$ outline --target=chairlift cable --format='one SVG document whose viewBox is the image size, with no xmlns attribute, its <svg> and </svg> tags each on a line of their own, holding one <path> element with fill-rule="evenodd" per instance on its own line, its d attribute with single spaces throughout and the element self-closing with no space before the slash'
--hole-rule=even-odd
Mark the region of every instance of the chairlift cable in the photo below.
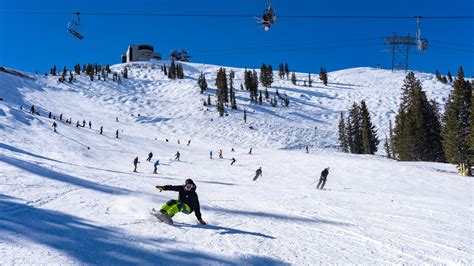
<svg viewBox="0 0 474 266">
<path fill-rule="evenodd" d="M 255 15 L 235 14 L 213 14 L 169 13 L 130 13 L 108 12 L 74 12 L 52 11 L 28 10 L 11 10 L 1 9 L 0 13 L 9 13 L 40 14 L 63 15 L 77 15 L 79 14 L 85 16 L 144 16 L 167 17 L 212 17 L 235 18 L 244 18 L 255 17 Z M 303 19 L 412 19 L 416 18 L 425 19 L 474 19 L 474 16 L 363 16 L 341 15 L 279 15 L 278 18 Z"/>
</svg>

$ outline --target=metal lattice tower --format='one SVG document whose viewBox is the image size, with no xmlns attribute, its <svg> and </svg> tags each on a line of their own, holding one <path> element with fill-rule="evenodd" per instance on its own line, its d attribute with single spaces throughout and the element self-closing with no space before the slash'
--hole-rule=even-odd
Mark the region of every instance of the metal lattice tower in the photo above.
<svg viewBox="0 0 474 266">
<path fill-rule="evenodd" d="M 404 69 L 406 72 L 408 69 L 408 61 L 409 51 L 411 47 L 416 47 L 416 39 L 412 37 L 408 36 L 398 36 L 390 36 L 384 37 L 385 42 L 384 44 L 391 46 L 392 58 L 392 71 L 399 69 Z"/>
</svg>

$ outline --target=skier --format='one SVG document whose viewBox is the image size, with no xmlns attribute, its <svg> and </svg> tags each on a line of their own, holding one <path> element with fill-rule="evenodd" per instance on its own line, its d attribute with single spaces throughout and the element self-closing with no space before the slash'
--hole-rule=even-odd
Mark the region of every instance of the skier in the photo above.
<svg viewBox="0 0 474 266">
<path fill-rule="evenodd" d="M 320 179 L 318 183 L 317 188 L 322 190 L 323 189 L 326 182 L 329 171 L 330 168 L 328 167 L 324 169 L 321 173 Z"/>
<path fill-rule="evenodd" d="M 254 176 L 253 181 L 256 181 L 259 176 L 262 176 L 262 169 L 260 166 L 256 171 L 255 178 Z"/>
<path fill-rule="evenodd" d="M 211 149 L 210 154 L 210 159 L 212 159 L 212 156 L 213 154 Z"/>
<path fill-rule="evenodd" d="M 83 119 L 83 123 L 82 127 L 85 127 L 86 123 L 85 119 L 84 121 Z"/>
<path fill-rule="evenodd" d="M 148 155 L 148 158 L 146 160 L 150 162 L 151 162 L 151 158 L 153 157 L 153 153 L 151 151 Z"/>
<path fill-rule="evenodd" d="M 168 218 L 172 222 L 171 218 L 178 212 L 182 212 L 186 214 L 190 214 L 194 211 L 197 219 L 201 224 L 205 225 L 207 223 L 201 218 L 200 206 L 198 196 L 196 192 L 196 186 L 192 179 L 187 179 L 184 185 L 180 185 L 176 186 L 168 185 L 163 186 L 157 185 L 156 187 L 160 192 L 165 191 L 175 191 L 179 192 L 178 200 L 170 200 L 161 207 L 160 212 Z"/>
<path fill-rule="evenodd" d="M 138 156 L 134 159 L 133 164 L 134 162 L 134 171 L 132 172 L 137 172 L 137 167 L 138 163 L 140 163 L 138 160 Z"/>
<path fill-rule="evenodd" d="M 306 146 L 306 151 L 307 155 L 309 152 L 309 148 L 310 147 Z"/>
<path fill-rule="evenodd" d="M 102 136 L 103 132 L 103 126 L 101 126 L 100 129 L 100 133 Z"/>
<path fill-rule="evenodd" d="M 92 124 L 90 120 L 89 123 L 89 128 L 91 129 Z"/>
<path fill-rule="evenodd" d="M 251 147 L 248 154 L 252 154 L 252 149 Z"/>
<path fill-rule="evenodd" d="M 119 135 L 118 137 L 119 133 L 119 130 L 117 128 L 116 133 L 116 138 L 119 138 Z"/>
<path fill-rule="evenodd" d="M 219 152 L 219 158 L 222 159 L 223 159 L 222 149 L 220 149 Z"/>
<path fill-rule="evenodd" d="M 116 122 L 119 122 L 118 117 L 116 117 Z"/>
<path fill-rule="evenodd" d="M 32 105 L 30 111 L 31 114 L 35 114 L 36 112 L 35 111 L 35 107 L 36 106 Z"/>
<path fill-rule="evenodd" d="M 59 119 L 60 117 L 60 121 L 62 121 L 63 114 L 61 112 Z"/>
<path fill-rule="evenodd" d="M 180 140 L 178 138 L 178 144 L 180 144 Z"/>
<path fill-rule="evenodd" d="M 231 152 L 235 152 L 234 148 L 232 146 Z"/>
<path fill-rule="evenodd" d="M 79 128 L 80 124 L 79 120 L 78 122 L 77 120 L 76 127 L 77 128 Z"/>
<path fill-rule="evenodd" d="M 232 158 L 231 162 L 232 161 L 230 165 L 233 165 L 236 161 L 236 160 L 233 156 Z"/>
<path fill-rule="evenodd" d="M 58 132 L 56 130 L 57 126 L 56 122 L 53 122 L 52 126 L 54 130 L 54 132 Z"/>
<path fill-rule="evenodd" d="M 187 146 L 190 146 L 191 140 L 188 140 Z"/>
<path fill-rule="evenodd" d="M 154 170 L 153 174 L 157 174 L 157 168 L 159 165 L 159 160 L 157 160 L 154 164 Z"/>
<path fill-rule="evenodd" d="M 53 113 L 49 112 L 48 117 L 50 120 L 52 118 L 52 114 Z"/>
<path fill-rule="evenodd" d="M 178 150 L 177 153 L 175 155 L 175 160 L 180 161 L 180 153 Z"/>
</svg>

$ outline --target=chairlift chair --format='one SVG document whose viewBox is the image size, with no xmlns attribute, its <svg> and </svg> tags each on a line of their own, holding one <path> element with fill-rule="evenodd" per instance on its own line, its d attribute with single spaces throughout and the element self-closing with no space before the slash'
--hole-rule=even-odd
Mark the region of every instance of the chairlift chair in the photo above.
<svg viewBox="0 0 474 266">
<path fill-rule="evenodd" d="M 84 39 L 84 37 L 83 35 L 79 33 L 80 23 L 80 13 L 78 12 L 74 14 L 78 15 L 77 16 L 77 21 L 71 20 L 69 20 L 67 27 L 68 32 L 78 39 L 80 40 Z"/>
</svg>

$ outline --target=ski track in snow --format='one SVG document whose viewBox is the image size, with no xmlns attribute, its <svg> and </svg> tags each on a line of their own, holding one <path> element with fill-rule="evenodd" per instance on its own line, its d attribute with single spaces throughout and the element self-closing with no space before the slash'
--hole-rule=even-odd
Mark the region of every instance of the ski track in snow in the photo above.
<svg viewBox="0 0 474 266">
<path fill-rule="evenodd" d="M 240 90 L 244 70 L 235 68 L 234 84 L 239 109 L 219 119 L 214 106 L 204 107 L 201 102 L 207 99 L 207 94 L 200 94 L 196 79 L 201 71 L 205 73 L 214 104 L 214 78 L 219 66 L 183 62 L 186 79 L 169 81 L 159 69 L 159 63 L 130 63 L 129 76 L 120 86 L 110 80 L 90 82 L 83 74 L 72 84 L 57 82 L 57 78 L 29 74 L 31 80 L 0 72 L 0 94 L 4 99 L 0 106 L 0 264 L 60 264 L 231 265 L 400 264 L 473 264 L 473 179 L 459 177 L 453 165 L 421 162 L 396 162 L 381 157 L 337 153 L 337 128 L 340 112 L 346 112 L 354 101 L 366 100 L 381 140 L 388 131 L 388 119 L 395 119 L 405 73 L 369 68 L 357 68 L 330 72 L 328 86 L 322 85 L 314 74 L 313 88 L 300 86 L 307 74 L 297 72 L 298 86 L 276 77 L 269 94 L 275 95 L 276 89 L 290 99 L 290 108 L 251 104 L 246 90 Z M 197 182 L 203 217 L 209 225 L 199 225 L 194 215 L 176 214 L 173 226 L 161 224 L 148 211 L 178 197 L 176 192 L 157 192 L 155 185 L 182 184 L 187 177 Z M 430 99 L 435 99 L 443 110 L 451 86 L 437 82 L 432 74 L 416 73 Z M 52 120 L 46 117 L 50 110 L 57 118 L 61 112 L 65 119 L 73 118 L 72 126 L 58 121 L 58 134 L 52 132 Z M 320 171 L 327 166 L 331 167 L 325 191 L 315 190 Z M 92 121 L 92 128 L 76 128 L 75 122 Z M 27 112 L 33 103 L 42 116 L 32 116 Z M 133 173 L 132 161 L 138 155 L 140 160 L 137 173 Z M 152 174 L 154 159 L 161 159 L 157 175 Z M 252 182 L 256 169 L 261 166 L 264 175 Z M 149 151 L 154 153 L 152 162 L 144 161 Z M 120 72 L 124 65 L 113 65 L 111 70 Z M 242 121 L 244 108 L 249 116 L 246 124 Z M 225 159 L 218 159 L 218 149 L 223 149 Z M 173 155 L 180 150 L 181 161 L 175 161 Z M 104 126 L 104 136 L 97 133 L 100 126 Z M 230 167 L 231 157 L 238 160 Z M 311 154 L 303 152 L 307 145 Z M 212 149 L 214 159 L 208 159 Z M 114 137 L 118 128 L 119 140 Z"/>
</svg>

